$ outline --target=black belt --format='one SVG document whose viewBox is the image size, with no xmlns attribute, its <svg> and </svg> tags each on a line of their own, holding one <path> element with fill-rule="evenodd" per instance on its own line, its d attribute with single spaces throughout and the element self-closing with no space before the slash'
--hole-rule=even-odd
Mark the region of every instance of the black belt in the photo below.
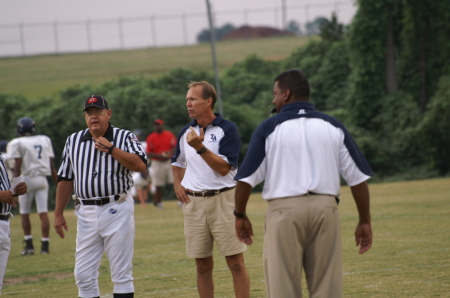
<svg viewBox="0 0 450 298">
<path fill-rule="evenodd" d="M 304 195 L 320 195 L 320 194 L 312 192 L 309 191 L 307 194 Z M 337 196 L 334 196 L 334 197 L 336 201 L 337 205 L 339 204 L 340 200 Z"/>
<path fill-rule="evenodd" d="M 191 196 L 200 196 L 205 197 L 214 196 L 218 195 L 218 194 L 235 188 L 234 186 L 232 187 L 227 187 L 217 190 L 208 190 L 196 192 L 187 190 L 186 189 L 185 193 Z"/>
<path fill-rule="evenodd" d="M 112 202 L 111 197 L 101 197 L 103 198 L 91 199 L 76 199 L 76 205 L 80 202 L 81 204 L 86 205 L 92 205 L 101 206 L 109 203 Z M 114 195 L 113 201 L 116 201 L 120 199 L 120 195 L 116 194 L 118 195 Z"/>
<path fill-rule="evenodd" d="M 9 214 L 5 215 L 1 215 L 0 213 L 0 220 L 6 221 L 9 220 L 10 215 Z"/>
</svg>

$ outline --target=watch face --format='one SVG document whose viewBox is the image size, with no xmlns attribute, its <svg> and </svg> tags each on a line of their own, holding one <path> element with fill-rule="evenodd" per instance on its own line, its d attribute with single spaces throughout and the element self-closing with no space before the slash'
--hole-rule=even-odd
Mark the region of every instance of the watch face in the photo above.
<svg viewBox="0 0 450 298">
<path fill-rule="evenodd" d="M 206 148 L 205 146 L 198 151 L 196 152 L 199 154 L 205 153 L 207 149 Z"/>
</svg>

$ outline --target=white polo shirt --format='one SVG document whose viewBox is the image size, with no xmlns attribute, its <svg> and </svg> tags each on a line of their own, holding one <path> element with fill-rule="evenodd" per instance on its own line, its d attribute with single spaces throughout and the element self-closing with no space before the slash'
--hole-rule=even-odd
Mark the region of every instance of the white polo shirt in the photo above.
<svg viewBox="0 0 450 298">
<path fill-rule="evenodd" d="M 200 132 L 200 127 L 195 120 L 186 125 L 180 132 L 177 139 L 177 146 L 175 154 L 171 159 L 172 165 L 186 169 L 183 179 L 181 183 L 183 187 L 192 191 L 215 190 L 227 187 L 234 187 L 237 182 L 233 179 L 236 174 L 238 166 L 238 160 L 241 142 L 236 124 L 222 118 L 219 114 L 214 114 L 217 116 L 212 123 L 208 125 L 204 131 L 205 135 L 203 143 L 209 150 L 223 159 L 232 166 L 231 170 L 226 176 L 222 176 L 209 167 L 200 155 L 196 153 L 196 150 L 187 144 L 186 137 L 190 127 L 194 128 L 198 135 Z"/>
<path fill-rule="evenodd" d="M 234 180 L 246 182 L 253 187 L 265 180 L 262 197 L 266 200 L 304 195 L 309 192 L 339 196 L 340 192 L 340 174 L 349 185 L 354 186 L 370 178 L 372 172 L 369 165 L 349 133 L 340 121 L 335 118 L 315 110 L 315 106 L 307 102 L 296 102 L 282 106 L 280 113 L 262 122 L 254 132 L 244 160 Z"/>
</svg>

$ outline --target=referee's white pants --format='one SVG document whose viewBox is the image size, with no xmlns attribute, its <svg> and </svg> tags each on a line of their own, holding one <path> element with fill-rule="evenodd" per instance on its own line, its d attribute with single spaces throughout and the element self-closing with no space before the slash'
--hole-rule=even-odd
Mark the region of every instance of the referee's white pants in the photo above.
<svg viewBox="0 0 450 298">
<path fill-rule="evenodd" d="M 5 273 L 7 265 L 8 258 L 10 253 L 10 228 L 9 221 L 6 221 L 0 220 L 0 295 L 1 293 L 2 286 L 3 284 L 3 280 Z"/>
<path fill-rule="evenodd" d="M 88 206 L 80 205 L 80 208 L 74 212 L 78 219 L 76 244 L 75 265 L 74 273 L 79 292 L 79 297 L 95 297 L 100 296 L 98 281 L 99 272 L 98 271 L 103 253 L 106 252 L 110 265 L 111 279 L 114 284 L 114 293 L 130 293 L 134 291 L 132 272 L 132 261 L 134 249 L 135 226 L 134 223 L 134 201 L 129 194 L 125 202 L 120 203 L 114 202 L 101 206 Z"/>
</svg>

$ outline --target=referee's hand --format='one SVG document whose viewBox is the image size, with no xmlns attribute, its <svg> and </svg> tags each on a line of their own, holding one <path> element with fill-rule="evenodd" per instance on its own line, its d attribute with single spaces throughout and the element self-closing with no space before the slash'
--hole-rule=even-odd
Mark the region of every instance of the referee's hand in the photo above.
<svg viewBox="0 0 450 298">
<path fill-rule="evenodd" d="M 10 204 L 8 205 L 12 205 L 14 202 L 16 197 L 14 197 L 12 192 L 9 190 L 3 190 L 5 191 L 0 191 L 0 202 Z"/>
<path fill-rule="evenodd" d="M 27 186 L 25 182 L 20 182 L 19 185 L 18 183 L 14 189 L 14 193 L 18 195 L 24 195 L 27 191 Z"/>
<path fill-rule="evenodd" d="M 56 233 L 63 239 L 65 238 L 65 235 L 63 229 L 64 227 L 64 230 L 68 231 L 68 229 L 67 224 L 63 215 L 57 216 L 55 215 L 54 221 L 54 225 Z"/>
<path fill-rule="evenodd" d="M 107 139 L 103 137 L 98 137 L 100 138 L 95 139 L 95 149 L 99 150 L 103 152 L 108 152 L 110 147 L 113 145 L 107 140 Z"/>
</svg>

